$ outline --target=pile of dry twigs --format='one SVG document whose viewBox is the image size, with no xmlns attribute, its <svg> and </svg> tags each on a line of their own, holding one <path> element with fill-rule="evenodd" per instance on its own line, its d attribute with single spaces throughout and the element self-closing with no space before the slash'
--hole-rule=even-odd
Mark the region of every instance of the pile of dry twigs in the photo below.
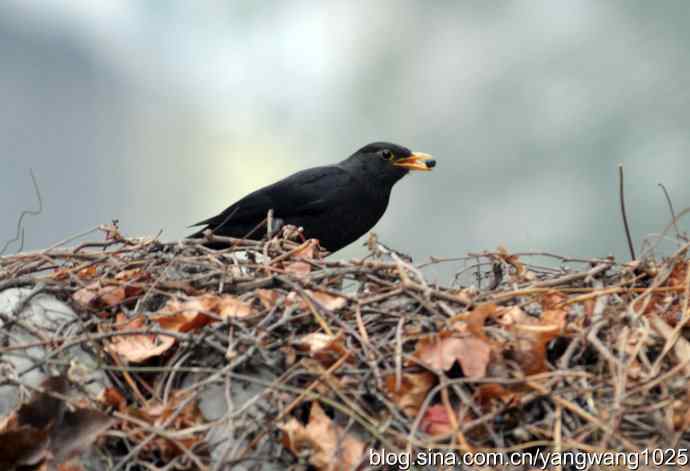
<svg viewBox="0 0 690 471">
<path fill-rule="evenodd" d="M 461 458 L 484 450 L 507 456 L 545 451 L 639 451 L 646 448 L 690 448 L 690 348 L 686 330 L 690 284 L 688 244 L 681 239 L 673 256 L 624 264 L 611 259 L 571 259 L 545 254 L 510 254 L 506 249 L 472 255 L 460 262 L 472 276 L 466 286 L 439 286 L 425 281 L 424 267 L 447 259 L 418 264 L 372 240 L 366 258 L 347 261 L 325 256 L 315 240 L 229 240 L 231 248 L 215 252 L 192 240 L 164 243 L 157 240 L 127 239 L 111 227 L 106 242 L 0 257 L 0 290 L 29 287 L 31 296 L 46 292 L 71 305 L 77 319 L 55 332 L 38 332 L 30 345 L 43 344 L 50 352 L 36 367 L 67 376 L 69 349 L 79 346 L 92 354 L 107 378 L 104 391 L 89 405 L 113 418 L 112 425 L 93 445 L 110 469 L 125 469 L 134 464 L 204 469 L 286 467 L 300 463 L 324 470 L 373 465 L 371 452 L 412 453 L 433 450 Z M 9 328 L 0 332 L 0 357 L 24 345 L 10 345 Z M 3 375 L 1 385 L 22 384 L 22 375 Z M 202 401 L 214 396 L 220 407 L 206 409 Z M 545 256 L 558 262 L 547 267 L 533 263 Z"/>
</svg>

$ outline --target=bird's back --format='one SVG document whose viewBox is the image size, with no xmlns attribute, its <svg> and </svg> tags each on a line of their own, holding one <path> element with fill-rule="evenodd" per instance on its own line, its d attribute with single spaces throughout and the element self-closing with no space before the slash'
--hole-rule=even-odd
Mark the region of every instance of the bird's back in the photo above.
<svg viewBox="0 0 690 471">
<path fill-rule="evenodd" d="M 333 252 L 347 245 L 366 233 L 382 216 L 387 206 L 390 190 L 380 190 L 366 185 L 339 166 L 322 166 L 301 171 L 275 183 L 257 190 L 241 199 L 218 215 L 197 224 L 208 226 L 190 237 L 201 237 L 205 229 L 210 229 L 217 235 L 236 237 L 244 237 L 264 220 L 269 210 L 273 209 L 274 217 L 282 223 L 303 227 L 305 237 L 319 239 L 322 246 Z M 265 234 L 265 230 L 258 230 L 250 238 L 260 238 Z"/>
</svg>

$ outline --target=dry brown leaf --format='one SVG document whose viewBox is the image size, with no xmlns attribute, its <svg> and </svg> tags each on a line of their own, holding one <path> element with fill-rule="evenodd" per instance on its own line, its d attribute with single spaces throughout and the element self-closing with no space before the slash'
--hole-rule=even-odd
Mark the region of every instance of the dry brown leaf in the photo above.
<svg viewBox="0 0 690 471">
<path fill-rule="evenodd" d="M 145 280 L 150 279 L 150 274 L 139 267 L 134 269 L 125 270 L 120 272 L 115 275 L 114 279 L 122 283 L 126 283 L 134 281 Z"/>
<path fill-rule="evenodd" d="M 28 403 L 22 405 L 17 411 L 17 425 L 28 425 L 39 428 L 43 428 L 50 425 L 58 417 L 64 413 L 66 406 L 62 400 L 50 394 L 41 392 L 35 392 Z M 46 379 L 42 382 L 41 387 L 46 391 L 63 395 L 67 394 L 71 386 L 68 380 L 62 376 L 53 376 Z"/>
<path fill-rule="evenodd" d="M 91 265 L 78 271 L 75 275 L 82 280 L 86 280 L 94 278 L 97 274 L 97 265 Z M 55 280 L 66 280 L 71 272 L 72 272 L 73 268 L 59 268 L 54 270 L 50 276 Z"/>
<path fill-rule="evenodd" d="M 509 330 L 522 333 L 529 336 L 529 333 L 560 332 L 565 328 L 565 321 L 567 313 L 562 309 L 556 309 L 544 310 L 539 318 L 526 314 L 518 305 L 499 311 L 498 323 Z"/>
<path fill-rule="evenodd" d="M 308 290 L 304 290 L 311 298 L 318 302 L 321 306 L 331 311 L 341 309 L 347 305 L 347 299 L 341 296 L 335 296 L 327 293 L 316 291 Z"/>
<path fill-rule="evenodd" d="M 315 333 L 308 334 L 301 338 L 297 343 L 298 348 L 308 351 L 311 353 L 328 347 L 340 337 L 319 332 L 313 332 Z"/>
<path fill-rule="evenodd" d="M 527 346 L 513 351 L 511 357 L 521 366 L 523 373 L 527 376 L 542 373 L 548 371 L 546 360 L 546 352 L 545 343 L 541 342 L 535 342 L 525 345 Z"/>
<path fill-rule="evenodd" d="M 342 427 L 332 421 L 325 413 L 318 402 L 314 401 L 311 406 L 309 420 L 306 426 L 301 424 L 297 419 L 293 418 L 279 427 L 283 433 L 283 445 L 297 456 L 306 451 L 310 450 L 309 463 L 321 471 L 350 471 L 356 468 L 364 457 L 365 445 L 360 439 L 350 433 L 346 433 Z"/>
<path fill-rule="evenodd" d="M 99 398 L 99 401 L 120 411 L 124 411 L 126 409 L 127 401 L 120 391 L 112 387 L 106 387 L 102 392 Z"/>
<path fill-rule="evenodd" d="M 179 332 L 186 332 L 198 329 L 217 320 L 209 314 L 216 314 L 222 318 L 234 317 L 239 318 L 250 316 L 252 311 L 249 305 L 230 295 L 217 295 L 209 293 L 182 301 L 175 299 L 170 299 L 162 309 L 150 319 L 156 322 L 164 329 Z"/>
<path fill-rule="evenodd" d="M 258 298 L 262 306 L 267 310 L 272 309 L 275 305 L 280 297 L 279 293 L 275 290 L 269 289 L 257 289 L 256 292 Z"/>
<path fill-rule="evenodd" d="M 474 397 L 477 402 L 484 411 L 489 411 L 492 403 L 497 401 L 501 403 L 501 407 L 512 405 L 519 399 L 517 392 L 510 390 L 499 384 L 493 383 L 482 384 L 475 390 Z"/>
<path fill-rule="evenodd" d="M 77 291 L 73 294 L 73 299 L 82 306 L 86 308 L 91 307 L 107 307 L 120 304 L 126 298 L 126 293 L 124 287 L 118 286 L 102 286 L 99 281 L 91 283 L 84 288 Z"/>
<path fill-rule="evenodd" d="M 463 312 L 454 316 L 448 320 L 454 331 L 464 334 L 468 333 L 483 340 L 489 341 L 484 331 L 484 325 L 487 319 L 495 317 L 497 313 L 497 306 L 492 303 L 485 303 L 477 306 L 471 311 Z"/>
<path fill-rule="evenodd" d="M 225 295 L 220 296 L 218 304 L 218 313 L 221 318 L 244 318 L 252 315 L 253 313 L 250 305 L 231 295 L 223 294 Z"/>
<path fill-rule="evenodd" d="M 67 379 L 61 376 L 54 376 L 45 380 L 40 386 L 48 392 L 35 392 L 28 403 L 23 405 L 12 415 L 11 420 L 5 420 L 5 429 L 0 432 L 0 469 L 13 469 L 17 466 L 36 465 L 41 462 L 50 463 L 50 469 L 76 456 L 88 447 L 98 436 L 112 425 L 113 421 L 109 416 L 95 409 L 81 408 L 69 409 L 62 400 L 49 393 L 65 395 L 72 388 Z"/>
<path fill-rule="evenodd" d="M 298 294 L 296 292 L 292 291 L 288 293 L 288 294 L 285 298 L 285 305 L 289 307 L 294 306 L 296 302 L 297 303 L 301 303 L 301 307 L 306 308 L 306 306 L 304 303 L 304 299 L 300 298 L 298 298 Z"/>
<path fill-rule="evenodd" d="M 672 412 L 672 416 L 673 430 L 676 432 L 687 432 L 690 427 L 690 409 L 685 401 L 674 401 L 671 407 Z"/>
<path fill-rule="evenodd" d="M 315 259 L 319 252 L 319 243 L 317 239 L 310 239 L 304 243 L 301 248 L 292 254 L 292 259 L 297 260 L 285 264 L 284 269 L 286 272 L 301 278 L 306 276 L 311 272 L 312 268 L 311 264 L 306 261 Z"/>
<path fill-rule="evenodd" d="M 105 350 L 112 354 L 117 354 L 129 362 L 134 363 L 140 363 L 154 357 L 159 356 L 169 350 L 175 343 L 175 338 L 167 335 L 143 334 L 136 334 L 132 335 L 124 335 L 114 336 L 110 342 L 106 345 Z M 144 321 L 142 317 L 138 317 L 128 321 L 123 314 L 118 314 L 118 323 L 125 322 L 125 325 L 117 329 L 121 332 L 126 332 L 129 330 L 137 330 L 144 327 Z"/>
<path fill-rule="evenodd" d="M 98 299 L 97 303 L 101 306 L 113 306 L 118 305 L 123 302 L 126 297 L 126 288 L 119 286 L 115 287 L 104 287 L 100 289 L 96 299 Z"/>
<path fill-rule="evenodd" d="M 94 264 L 89 266 L 82 269 L 77 272 L 77 276 L 82 279 L 89 279 L 94 278 L 97 274 L 97 265 Z"/>
<path fill-rule="evenodd" d="M 348 352 L 343 343 L 343 334 L 333 335 L 317 332 L 303 336 L 295 345 L 298 350 L 307 352 L 322 365 L 328 367 L 337 361 Z"/>
<path fill-rule="evenodd" d="M 449 417 L 447 408 L 442 404 L 436 404 L 427 408 L 419 426 L 420 430 L 432 436 L 447 434 L 453 432 L 452 422 Z"/>
<path fill-rule="evenodd" d="M 518 256 L 509 254 L 508 250 L 503 246 L 499 246 L 497 249 L 497 254 L 500 259 L 505 263 L 511 266 L 515 269 L 515 273 L 514 278 L 518 281 L 528 281 L 531 277 L 525 265 L 520 261 Z"/>
<path fill-rule="evenodd" d="M 568 300 L 568 296 L 560 291 L 554 289 L 549 291 L 542 296 L 541 303 L 543 309 L 546 310 L 559 309 L 564 302 Z"/>
<path fill-rule="evenodd" d="M 433 368 L 448 371 L 456 360 L 459 363 L 466 377 L 475 378 L 485 376 L 487 367 L 491 357 L 491 347 L 486 341 L 472 335 L 459 335 L 449 331 L 445 331 L 438 334 L 423 337 L 417 343 L 414 356 Z"/>
<path fill-rule="evenodd" d="M 415 417 L 418 412 L 428 393 L 435 384 L 436 380 L 436 376 L 431 372 L 426 371 L 418 373 L 403 373 L 401 379 L 400 388 L 396 390 L 396 377 L 393 373 L 385 378 L 385 384 L 388 395 L 408 417 Z"/>
<path fill-rule="evenodd" d="M 55 268 L 50 275 L 50 278 L 57 281 L 61 281 L 65 280 L 69 277 L 70 269 L 62 268 Z"/>
<path fill-rule="evenodd" d="M 131 408 L 129 413 L 157 428 L 165 425 L 166 430 L 179 431 L 196 427 L 204 422 L 203 416 L 198 407 L 196 399 L 189 399 L 189 392 L 175 391 L 168 398 L 166 403 L 154 398 L 140 408 Z M 202 441 L 204 434 L 203 430 L 179 435 L 174 439 L 169 439 L 159 436 L 148 442 L 144 447 L 144 452 L 159 452 L 165 461 L 169 461 L 183 452 L 181 445 L 188 449 Z M 148 432 L 140 427 L 130 423 L 122 423 L 123 428 L 133 439 L 138 440 L 148 439 Z"/>
<path fill-rule="evenodd" d="M 311 271 L 312 266 L 308 263 L 303 261 L 298 261 L 289 263 L 285 267 L 285 271 L 296 276 L 300 278 L 306 277 Z"/>
<path fill-rule="evenodd" d="M 218 297 L 211 294 L 206 294 L 201 296 L 182 301 L 175 298 L 168 300 L 166 304 L 159 310 L 157 314 L 151 317 L 151 320 L 157 322 L 163 329 L 178 332 L 186 332 L 200 328 L 214 320 L 204 313 L 214 311 L 218 303 Z"/>
<path fill-rule="evenodd" d="M 280 350 L 284 356 L 285 361 L 285 365 L 289 367 L 295 364 L 297 360 L 297 354 L 295 349 L 291 346 L 284 346 L 280 348 Z"/>
<path fill-rule="evenodd" d="M 292 257 L 295 258 L 310 259 L 314 259 L 316 254 L 318 254 L 319 242 L 317 239 L 308 239 L 303 245 L 300 249 L 293 253 Z"/>
<path fill-rule="evenodd" d="M 56 425 L 51 436 L 51 450 L 54 460 L 59 463 L 70 459 L 84 451 L 103 433 L 114 423 L 113 419 L 107 415 L 97 410 L 93 409 L 82 408 L 72 411 L 68 411 L 63 417 L 61 422 Z"/>
<path fill-rule="evenodd" d="M 84 471 L 84 467 L 82 466 L 81 462 L 75 459 L 74 459 L 69 462 L 61 464 L 58 466 L 57 471 Z"/>
<path fill-rule="evenodd" d="M 85 287 L 77 291 L 73 294 L 73 298 L 77 303 L 86 308 L 92 307 L 109 307 L 118 305 L 126 299 L 137 296 L 143 292 L 142 286 L 135 286 L 131 283 L 144 281 L 150 279 L 150 274 L 141 269 L 132 269 L 120 272 L 112 278 L 107 278 L 91 282 Z M 88 278 L 95 274 L 96 266 L 84 268 L 79 273 Z"/>
<path fill-rule="evenodd" d="M 540 318 L 533 317 L 525 313 L 521 308 L 516 306 L 500 311 L 498 323 L 515 335 L 515 340 L 509 345 L 512 358 L 519 364 L 526 375 L 531 375 L 548 371 L 546 353 L 548 343 L 560 334 L 565 329 L 566 312 L 562 309 L 555 309 L 544 310 Z M 560 304 L 562 298 L 559 292 L 553 292 L 550 299 L 545 304 L 556 306 Z"/>
<path fill-rule="evenodd" d="M 153 399 L 139 409 L 139 416 L 145 419 L 154 426 L 158 426 L 168 421 L 171 416 L 175 414 L 175 418 L 171 424 L 178 426 L 195 422 L 203 419 L 196 405 L 196 399 L 188 400 L 190 393 L 183 391 L 175 391 L 165 403 L 159 400 Z M 184 407 L 181 412 L 176 409 L 184 402 Z"/>
<path fill-rule="evenodd" d="M 484 332 L 484 324 L 487 319 L 495 316 L 498 307 L 492 303 L 484 303 L 474 308 L 471 312 L 469 318 L 467 319 L 468 331 L 475 336 L 481 339 L 486 339 L 486 336 Z"/>
<path fill-rule="evenodd" d="M 548 371 L 547 358 L 546 352 L 548 343 L 558 335 L 558 331 L 547 326 L 544 330 L 539 331 L 531 330 L 524 332 L 524 336 L 520 338 L 513 346 L 512 355 L 513 359 L 521 366 L 523 372 L 526 376 L 542 373 Z M 532 328 L 544 328 L 539 325 Z M 525 327 L 523 324 L 519 326 Z"/>
<path fill-rule="evenodd" d="M 175 339 L 168 336 L 140 335 L 131 335 L 133 336 L 120 337 L 105 347 L 110 354 L 118 354 L 130 363 L 141 363 L 153 357 L 159 356 L 168 351 L 175 343 Z"/>
<path fill-rule="evenodd" d="M 0 431 L 0 463 L 1 469 L 14 469 L 15 466 L 34 465 L 43 460 L 48 452 L 49 438 L 49 428 L 40 429 L 30 426 L 21 426 L 12 430 Z"/>
<path fill-rule="evenodd" d="M 535 323 L 536 319 L 530 316 L 526 313 L 518 306 L 512 306 L 510 307 L 499 310 L 497 314 L 497 323 L 506 328 L 508 328 L 516 324 L 525 323 Z"/>
<path fill-rule="evenodd" d="M 674 266 L 668 278 L 664 284 L 664 286 L 684 286 L 687 278 L 687 273 L 688 263 L 684 260 L 679 260 Z"/>
<path fill-rule="evenodd" d="M 679 432 L 686 432 L 690 427 L 690 389 L 685 394 L 685 399 L 675 400 L 671 405 L 671 419 L 674 431 Z"/>
<path fill-rule="evenodd" d="M 566 323 L 566 319 L 567 315 L 566 311 L 562 309 L 558 309 L 554 308 L 542 312 L 541 319 L 542 325 L 551 329 L 559 333 L 565 329 Z"/>
</svg>

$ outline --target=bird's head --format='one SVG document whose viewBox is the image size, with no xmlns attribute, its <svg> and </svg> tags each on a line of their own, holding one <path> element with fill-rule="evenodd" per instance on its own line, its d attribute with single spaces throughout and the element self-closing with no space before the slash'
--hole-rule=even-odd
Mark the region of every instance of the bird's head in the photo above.
<svg viewBox="0 0 690 471">
<path fill-rule="evenodd" d="M 376 142 L 364 146 L 340 164 L 347 168 L 357 169 L 358 173 L 363 173 L 367 178 L 393 184 L 412 170 L 417 171 L 429 171 L 437 164 L 430 155 L 419 152 L 413 152 L 407 148 L 396 144 L 384 142 Z"/>
</svg>

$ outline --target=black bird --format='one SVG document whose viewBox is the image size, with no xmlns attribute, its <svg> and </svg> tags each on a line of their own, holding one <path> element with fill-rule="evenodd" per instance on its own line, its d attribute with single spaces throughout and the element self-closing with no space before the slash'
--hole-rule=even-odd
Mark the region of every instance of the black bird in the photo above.
<svg viewBox="0 0 690 471">
<path fill-rule="evenodd" d="M 402 146 L 385 142 L 375 142 L 367 145 L 336 165 L 315 167 L 301 171 L 275 183 L 253 192 L 238 201 L 219 214 L 196 224 L 208 226 L 188 237 L 201 238 L 205 229 L 211 229 L 214 235 L 242 238 L 259 239 L 267 232 L 256 228 L 266 219 L 269 210 L 273 209 L 274 229 L 286 224 L 303 227 L 305 237 L 318 239 L 322 247 L 334 252 L 352 243 L 372 228 L 385 212 L 393 185 L 411 170 L 429 171 L 435 166 L 435 161 L 426 154 L 413 152 Z M 227 245 L 211 242 L 210 247 L 220 248 Z"/>
</svg>

